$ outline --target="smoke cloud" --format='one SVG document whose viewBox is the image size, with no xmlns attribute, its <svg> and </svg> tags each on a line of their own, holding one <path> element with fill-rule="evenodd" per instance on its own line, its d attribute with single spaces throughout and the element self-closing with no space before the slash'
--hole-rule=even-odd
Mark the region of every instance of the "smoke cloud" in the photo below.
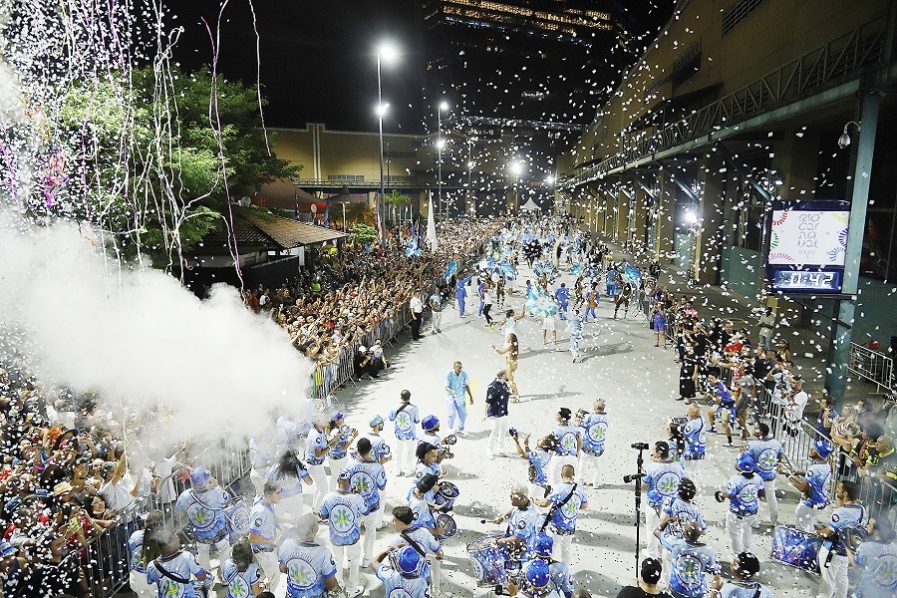
<svg viewBox="0 0 897 598">
<path fill-rule="evenodd" d="M 148 267 L 123 268 L 118 261 L 106 258 L 97 243 L 72 223 L 62 222 L 47 227 L 33 226 L 0 218 L 0 319 L 5 329 L 0 333 L 23 338 L 33 352 L 33 368 L 43 383 L 66 385 L 78 392 L 96 391 L 102 408 L 120 418 L 136 414 L 139 425 L 128 430 L 129 454 L 146 458 L 162 456 L 177 444 L 187 442 L 211 444 L 222 438 L 265 437 L 272 435 L 275 416 L 304 420 L 312 413 L 307 393 L 312 364 L 289 344 L 286 332 L 274 323 L 245 309 L 235 288 L 216 284 L 209 299 L 201 301 L 170 276 Z"/>
</svg>

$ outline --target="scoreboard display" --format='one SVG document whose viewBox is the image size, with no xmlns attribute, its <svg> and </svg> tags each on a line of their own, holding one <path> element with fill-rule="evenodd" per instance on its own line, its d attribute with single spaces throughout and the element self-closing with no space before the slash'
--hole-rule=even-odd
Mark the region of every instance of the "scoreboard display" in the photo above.
<svg viewBox="0 0 897 598">
<path fill-rule="evenodd" d="M 767 285 L 770 291 L 786 294 L 836 294 L 841 292 L 846 250 L 849 219 L 849 202 L 814 200 L 810 201 L 774 201 L 769 230 L 769 249 L 766 259 Z"/>
</svg>

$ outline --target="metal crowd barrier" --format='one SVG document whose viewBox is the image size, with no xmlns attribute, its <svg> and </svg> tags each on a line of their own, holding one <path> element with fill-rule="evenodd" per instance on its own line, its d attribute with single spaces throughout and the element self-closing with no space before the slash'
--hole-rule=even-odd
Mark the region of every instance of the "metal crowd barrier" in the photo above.
<svg viewBox="0 0 897 598">
<path fill-rule="evenodd" d="M 831 439 L 804 420 L 798 422 L 790 421 L 787 412 L 786 403 L 761 385 L 757 387 L 757 400 L 758 416 L 769 422 L 771 434 L 782 442 L 785 455 L 789 463 L 796 469 L 804 471 L 810 466 L 809 449 L 819 440 L 827 440 L 831 443 Z M 897 504 L 897 487 L 879 478 L 861 474 L 856 464 L 844 450 L 836 445 L 832 460 L 833 473 L 829 490 L 829 496 L 834 497 L 837 484 L 843 480 L 859 483 L 860 489 L 860 502 L 869 508 L 871 515 L 878 520 L 887 518 L 897 527 L 897 523 L 890 512 Z"/>
<path fill-rule="evenodd" d="M 140 497 L 119 513 L 119 524 L 90 539 L 86 546 L 74 550 L 69 558 L 76 558 L 87 587 L 87 596 L 94 598 L 108 598 L 117 593 L 128 584 L 130 574 L 128 540 L 131 534 L 138 529 L 140 516 L 156 509 L 162 510 L 164 524 L 182 529 L 181 524 L 174 510 L 174 503 L 181 492 L 190 487 L 187 478 L 181 475 L 181 470 L 176 470 L 160 482 L 159 489 L 171 484 L 174 490 L 169 499 L 163 502 L 157 493 Z M 248 451 L 242 448 L 227 447 L 223 444 L 205 450 L 193 462 L 207 466 L 222 486 L 236 496 L 241 496 L 240 482 L 248 475 L 251 466 Z"/>
<path fill-rule="evenodd" d="M 856 376 L 875 384 L 879 393 L 882 387 L 890 391 L 894 390 L 893 369 L 893 362 L 892 358 L 883 353 L 876 351 L 855 343 L 851 343 L 848 365 L 848 371 Z"/>
</svg>

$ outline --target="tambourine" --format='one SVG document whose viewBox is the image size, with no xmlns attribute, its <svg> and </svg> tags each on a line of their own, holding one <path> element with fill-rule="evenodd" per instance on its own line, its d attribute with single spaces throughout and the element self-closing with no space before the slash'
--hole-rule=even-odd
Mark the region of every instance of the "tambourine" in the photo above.
<svg viewBox="0 0 897 598">
<path fill-rule="evenodd" d="M 443 529 L 441 534 L 436 535 L 436 539 L 445 539 L 453 537 L 457 534 L 457 525 L 454 519 L 451 515 L 445 513 L 441 513 L 436 516 L 436 527 Z"/>
<path fill-rule="evenodd" d="M 717 502 L 722 503 L 726 500 L 724 496 L 722 491 L 717 491 L 713 494 Z"/>
<path fill-rule="evenodd" d="M 451 446 L 457 444 L 457 437 L 455 434 L 451 434 L 442 439 L 442 443 Z"/>
<path fill-rule="evenodd" d="M 338 430 L 340 436 L 347 437 L 351 436 L 353 433 L 357 433 L 356 429 L 351 426 L 347 424 L 342 424 L 344 425 L 339 426 Z"/>
</svg>

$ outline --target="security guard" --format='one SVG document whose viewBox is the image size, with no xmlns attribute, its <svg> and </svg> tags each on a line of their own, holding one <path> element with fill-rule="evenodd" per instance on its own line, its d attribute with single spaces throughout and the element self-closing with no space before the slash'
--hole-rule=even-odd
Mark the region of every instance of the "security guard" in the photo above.
<svg viewBox="0 0 897 598">
<path fill-rule="evenodd" d="M 752 524 L 757 514 L 759 507 L 759 499 L 765 495 L 763 480 L 755 474 L 756 464 L 752 456 L 748 453 L 743 453 L 737 458 L 736 467 L 739 473 L 730 478 L 726 492 L 716 491 L 716 498 L 719 503 L 729 499 L 729 510 L 727 514 L 726 524 L 730 538 L 733 558 L 745 551 L 750 552 L 752 541 Z"/>
<path fill-rule="evenodd" d="M 318 520 L 314 514 L 308 513 L 299 518 L 295 527 L 289 530 L 289 535 L 278 549 L 279 570 L 287 575 L 287 584 L 286 597 L 291 598 L 319 598 L 325 591 L 334 593 L 340 590 L 336 575 L 336 568 L 332 553 L 326 548 L 316 543 L 315 538 L 319 530 Z"/>
</svg>

